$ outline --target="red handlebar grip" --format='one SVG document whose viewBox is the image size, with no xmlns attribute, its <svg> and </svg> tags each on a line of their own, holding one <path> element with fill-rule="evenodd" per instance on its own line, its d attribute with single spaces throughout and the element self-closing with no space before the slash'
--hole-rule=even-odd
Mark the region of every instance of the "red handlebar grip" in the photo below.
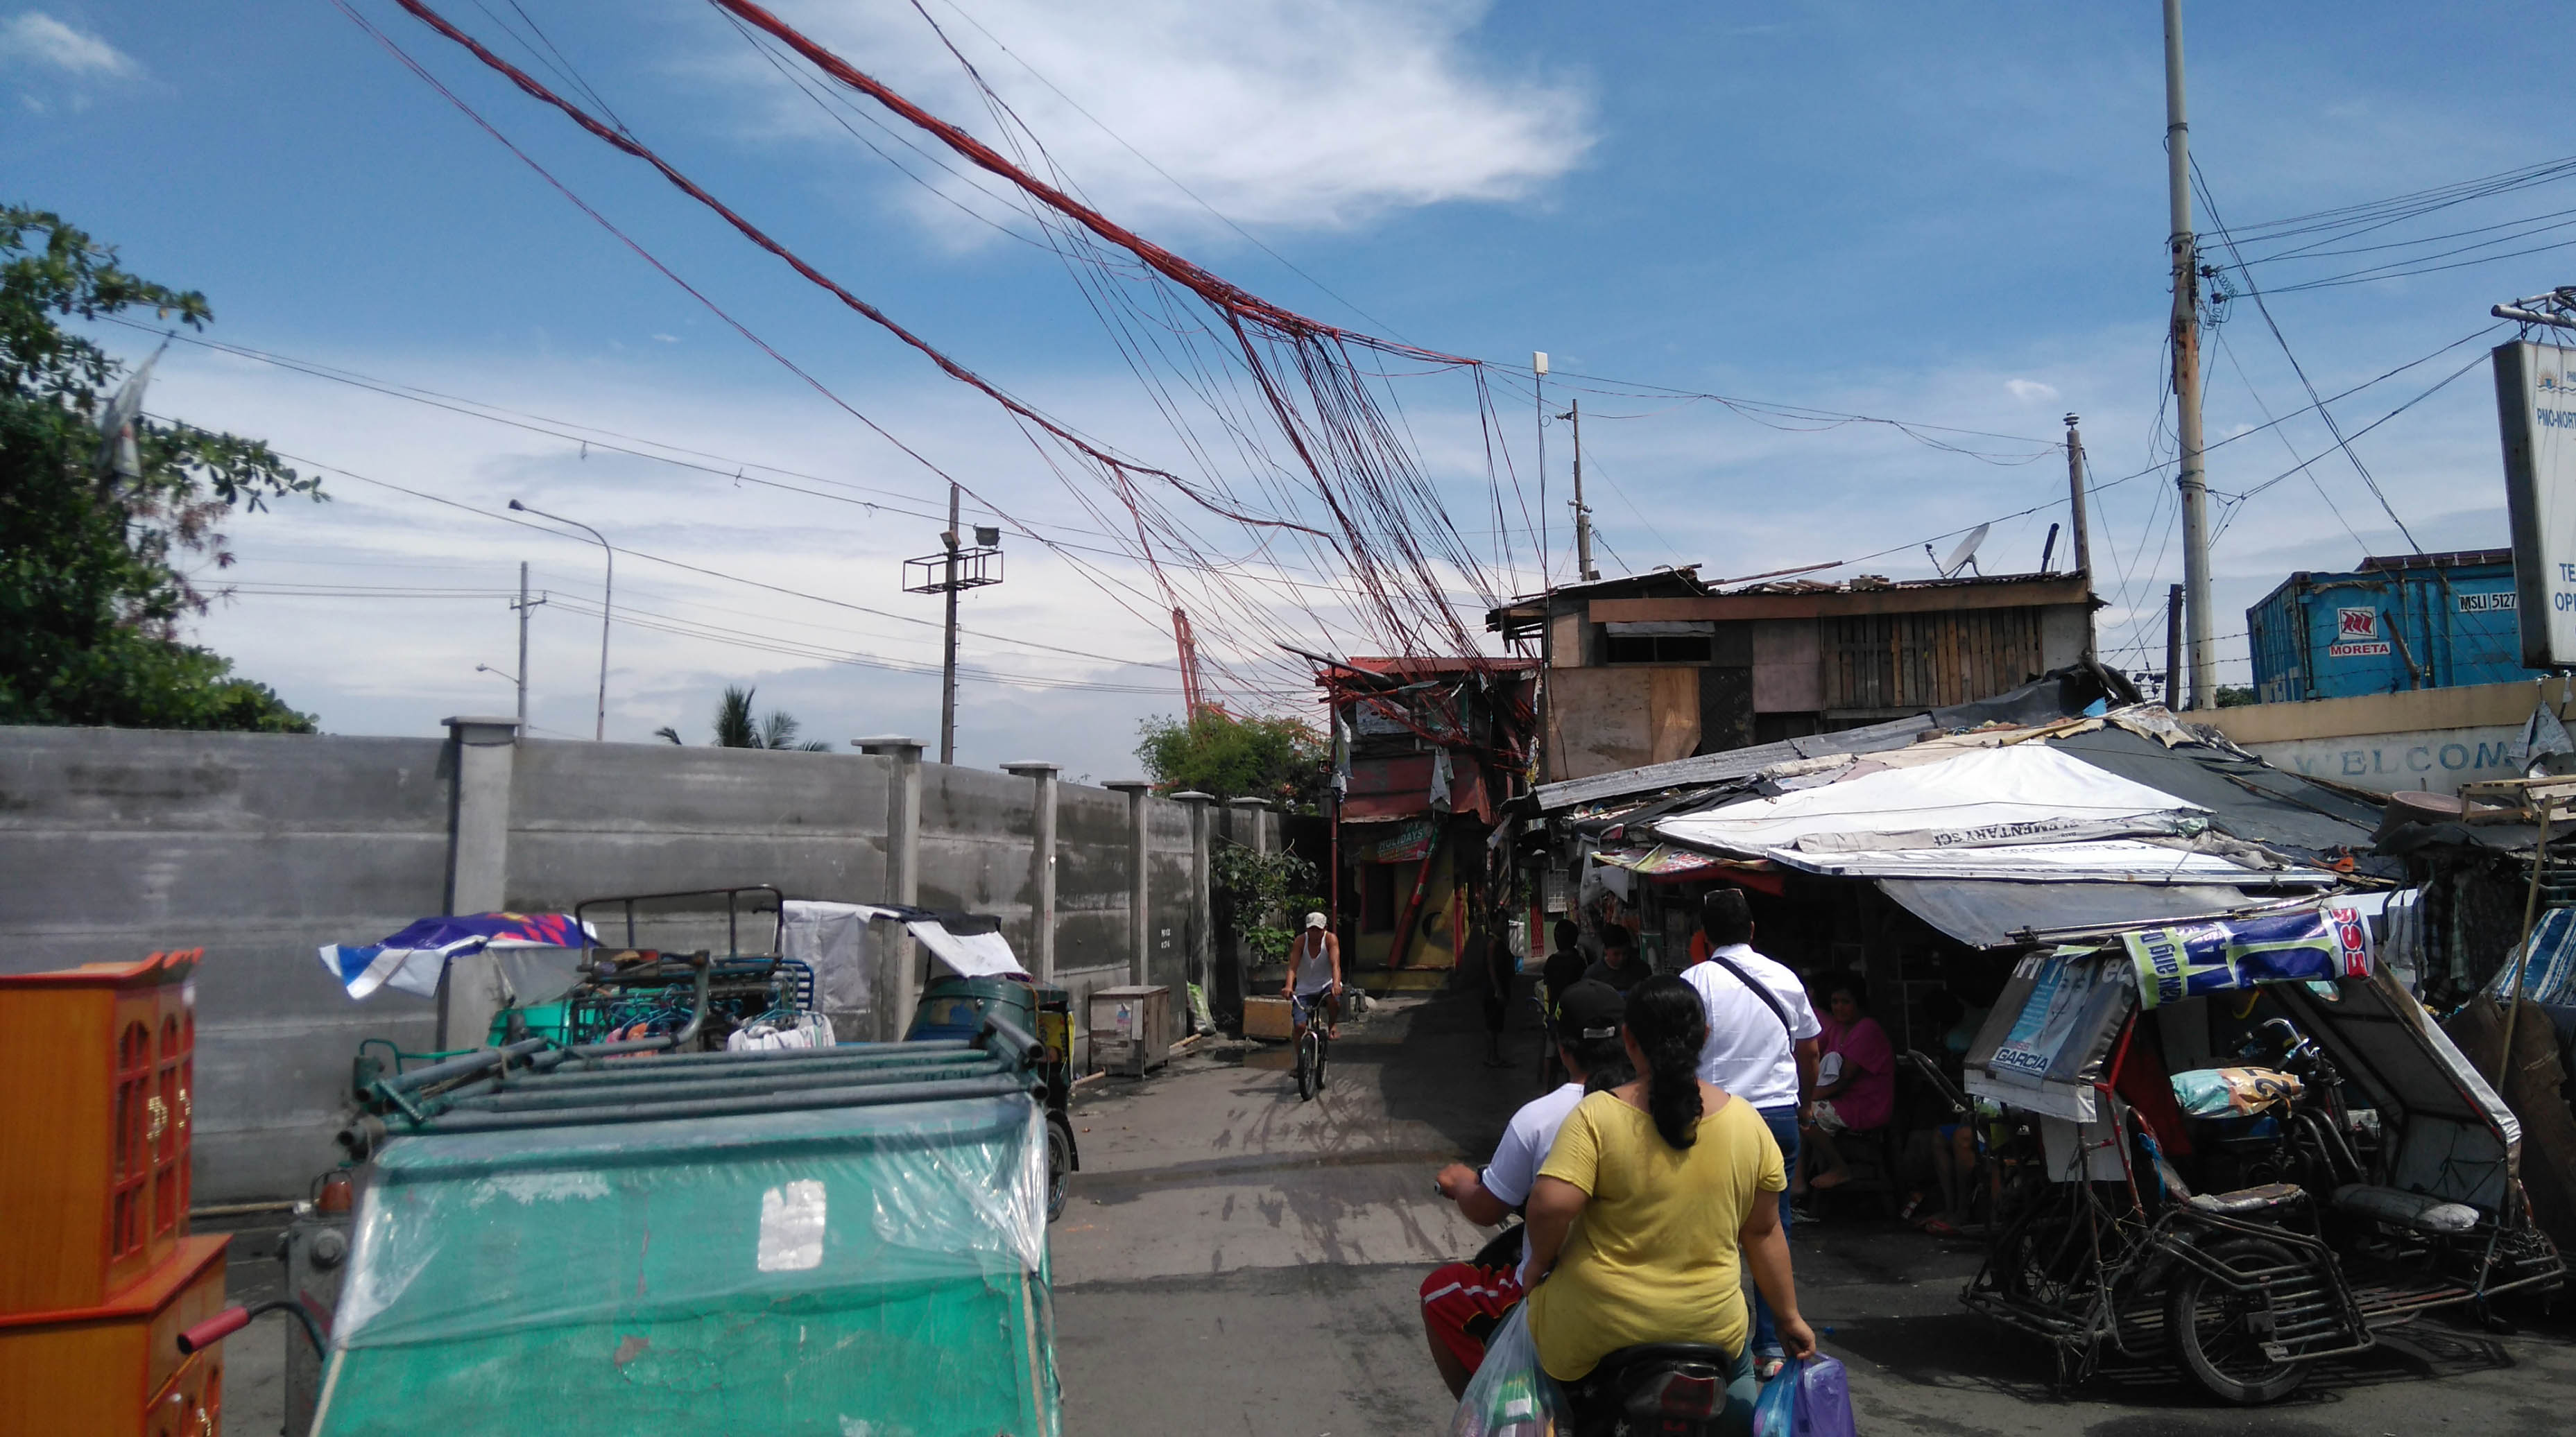
<svg viewBox="0 0 2576 1437">
<path fill-rule="evenodd" d="M 245 1326 L 252 1319 L 248 1308 L 236 1306 L 224 1310 L 213 1317 L 184 1330 L 176 1339 L 180 1353 L 192 1354 L 219 1341 Z"/>
</svg>

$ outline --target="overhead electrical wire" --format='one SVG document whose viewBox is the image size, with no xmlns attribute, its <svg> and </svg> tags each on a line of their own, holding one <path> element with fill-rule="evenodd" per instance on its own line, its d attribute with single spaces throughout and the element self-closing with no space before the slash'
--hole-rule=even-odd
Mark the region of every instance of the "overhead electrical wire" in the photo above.
<svg viewBox="0 0 2576 1437">
<path fill-rule="evenodd" d="M 447 95 L 455 103 L 459 103 L 459 108 L 463 108 L 472 118 L 477 118 L 477 124 L 482 124 L 487 131 L 493 127 L 489 125 L 489 121 L 484 121 L 478 116 L 474 116 L 474 111 L 471 111 L 471 106 L 464 106 L 464 103 L 461 103 L 461 98 L 457 98 L 450 90 L 446 90 L 442 85 L 437 85 L 443 95 Z M 603 216 L 598 216 L 598 211 L 590 211 L 590 206 L 581 206 L 585 211 L 589 211 L 592 215 L 592 219 L 598 219 L 603 226 L 609 228 L 613 234 L 618 234 L 618 237 L 621 237 L 621 242 L 629 242 L 630 247 L 634 247 L 634 244 L 629 237 L 623 237 L 623 234 L 619 234 L 616 231 L 616 227 L 608 227 L 608 221 L 604 221 Z M 527 156 L 520 152 L 520 160 L 526 160 L 531 167 L 536 167 L 536 170 L 548 180 L 556 186 L 556 188 L 564 188 L 564 185 L 545 173 L 544 172 L 544 167 L 538 167 L 538 165 L 533 165 L 533 160 L 528 160 Z M 1363 597 L 1368 597 L 1368 590 L 1376 590 L 1376 580 L 1368 574 L 1363 574 L 1363 585 L 1358 585 L 1363 592 Z M 1257 520 L 1260 520 L 1260 515 L 1247 515 L 1247 512 L 1242 512 L 1242 510 L 1231 510 L 1231 518 L 1236 518 L 1236 520 L 1247 520 L 1247 523 L 1257 523 Z M 523 90 L 528 90 L 533 84 L 533 80 L 529 80 L 526 76 L 526 72 L 515 72 L 515 77 L 513 77 L 513 82 L 517 82 Z M 1455 623 L 1455 619 L 1448 609 L 1448 603 L 1445 603 L 1445 596 L 1437 605 L 1437 613 L 1439 613 L 1451 623 Z M 431 80 L 424 72 L 420 72 L 420 67 L 417 67 L 417 62 L 413 62 L 409 57 L 402 57 L 404 60 L 404 64 L 409 64 L 415 72 L 419 72 L 422 76 L 422 80 L 430 80 L 435 86 L 435 80 Z M 397 57 L 399 57 L 399 46 L 392 46 L 392 42 L 384 36 L 381 36 L 381 31 L 376 31 L 370 26 L 367 27 L 371 29 L 371 33 L 376 33 L 376 36 L 379 36 L 379 41 L 384 41 L 385 45 L 397 52 Z M 1419 561 L 1415 561 L 1412 565 L 1414 568 L 1414 577 L 1425 577 L 1425 569 L 1422 569 L 1422 564 L 1419 564 Z M 1327 430 L 1324 430 L 1324 435 L 1327 435 L 1327 439 L 1333 433 L 1355 433 L 1355 430 L 1332 430 L 1332 425 L 1327 425 Z M 556 103 L 556 108 L 567 108 L 567 113 L 572 113 L 564 102 L 564 100 L 559 100 L 559 98 L 551 98 L 551 103 Z M 804 373 L 798 372 L 811 384 L 812 384 L 829 397 L 829 391 L 811 381 L 811 376 L 804 376 Z M 487 64 L 492 64 L 498 57 L 489 57 L 489 52 L 483 52 L 479 55 L 479 59 L 487 59 Z M 426 10 L 420 5 L 403 5 L 408 10 L 412 10 L 412 13 L 420 13 L 420 10 Z M 1358 343 L 1358 337 L 1348 337 L 1345 334 L 1345 337 L 1340 337 L 1340 340 L 1347 340 L 1347 343 Z M 669 276 L 677 281 L 677 276 L 670 276 L 670 270 L 666 270 L 665 265 L 657 265 L 657 268 L 662 268 L 662 273 L 667 273 L 667 276 Z M 495 67 L 500 67 L 507 72 L 513 72 L 516 67 L 505 67 L 505 64 L 495 64 Z M 503 144 L 507 144 L 507 139 L 503 139 L 495 130 L 495 139 L 502 139 L 502 145 Z M 747 337 L 751 337 L 757 344 L 757 337 L 754 335 L 750 335 L 750 332 L 743 332 Z M 536 90 L 531 90 L 531 93 L 538 93 L 538 90 L 544 90 L 540 85 L 536 85 Z M 567 191 L 567 198 L 574 198 L 574 203 L 581 203 L 577 200 L 577 196 L 569 196 L 569 191 Z M 1206 494 L 1198 494 L 1198 500 L 1206 500 Z M 1347 450 L 1345 453 L 1341 453 L 1337 458 L 1347 458 Z M 1399 464 L 1395 469 L 1404 469 L 1404 464 Z M 1471 572 L 1471 561 L 1468 561 L 1468 572 Z M 363 18 L 358 18 L 358 15 L 353 15 L 353 18 L 356 18 L 363 23 Z M 862 420 L 866 420 L 866 415 L 857 415 Z M 783 359 L 783 355 L 778 355 L 778 358 L 781 358 L 781 363 L 786 363 Z M 592 134 L 598 134 L 598 129 L 592 129 Z M 1399 538 L 1406 538 L 1406 541 L 1409 541 L 1409 536 L 1399 536 Z M 734 321 L 734 325 L 739 331 L 739 324 Z M 726 322 L 732 322 L 732 318 L 726 317 Z M 719 309 L 719 317 L 724 317 L 724 314 L 721 314 L 721 309 Z M 1278 404 L 1273 404 L 1273 409 L 1278 409 Z M 1350 528 L 1350 525 L 1345 525 L 1345 533 L 1347 533 L 1347 528 Z M 1074 443 L 1082 443 L 1082 440 L 1074 440 Z M 930 469 L 938 469 L 938 466 L 930 466 Z M 1136 610 L 1136 613 L 1144 613 L 1144 610 Z M 699 300 L 703 301 L 703 296 L 698 296 Z M 770 350 L 771 354 L 775 355 L 775 350 Z M 886 435 L 887 439 L 891 440 L 891 435 Z M 1459 555 L 1463 556 L 1463 551 L 1458 551 Z M 696 291 L 690 291 L 690 294 L 696 294 Z M 848 407 L 848 404 L 842 404 L 842 407 Z M 1377 607 L 1383 609 L 1383 603 Z M 513 148 L 513 152 L 518 152 L 518 149 Z M 1064 427 L 1059 426 L 1059 430 L 1064 430 Z M 788 368 L 796 368 L 796 366 L 788 366 Z M 585 129 L 590 129 L 590 126 L 585 126 Z M 605 129 L 605 126 L 600 126 L 600 129 Z M 608 139 L 608 136 L 603 136 L 603 139 Z M 626 144 L 621 144 L 621 147 L 626 147 Z M 675 183 L 680 183 L 680 180 L 675 180 Z M 899 440 L 894 440 L 894 443 L 899 443 Z M 1095 453 L 1097 453 L 1097 446 L 1095 446 Z M 1334 422 L 1340 422 L 1340 420 L 1334 420 Z M 1224 507 L 1224 505 L 1218 505 L 1218 507 Z M 647 255 L 647 260 L 649 260 L 649 255 Z M 1363 404 L 1363 409 L 1365 409 L 1365 404 Z M 1363 420 L 1365 420 L 1365 415 L 1363 415 Z M 1097 577 L 1095 577 L 1095 582 L 1097 582 Z M 634 152 L 633 148 L 630 152 Z M 714 309 L 713 305 L 710 309 Z M 764 344 L 761 348 L 765 348 Z M 836 398 L 834 402 L 838 402 Z M 856 412 L 854 408 L 852 412 Z M 883 429 L 880 433 L 884 433 Z M 1065 433 L 1069 433 L 1068 429 Z M 1382 434 L 1380 438 L 1384 438 Z M 928 464 L 926 460 L 924 464 Z M 1312 469 L 1310 465 L 1308 469 Z M 1160 474 L 1158 470 L 1156 474 Z M 1292 519 L 1290 523 L 1294 523 Z M 1402 528 L 1400 524 L 1398 528 Z M 1420 608 L 1418 604 L 1416 608 Z"/>
<path fill-rule="evenodd" d="M 348 468 L 275 449 L 280 458 L 307 468 L 385 489 L 489 519 L 561 538 L 565 536 L 557 529 L 402 484 L 362 474 Z M 615 553 L 650 563 L 827 606 L 883 616 L 863 606 L 738 575 L 624 545 L 614 545 Z M 1036 675 L 1009 675 L 991 671 L 996 681 L 1025 682 L 1040 686 L 1064 681 Z M 1138 661 L 1113 659 L 1067 650 L 1068 655 L 1094 659 L 1124 667 L 1165 667 Z"/>
<path fill-rule="evenodd" d="M 2272 337 L 2298 377 L 2318 415 L 2332 435 L 2342 453 L 2414 553 L 2424 551 L 2396 511 L 2372 473 L 2343 433 L 2331 410 L 2324 403 L 2270 311 L 2261 287 L 2245 275 L 2246 296 L 2252 298 Z M 2195 159 L 2192 163 L 2191 179 L 2230 253 L 2236 254 L 2236 240 L 2227 236 L 2214 199 Z"/>
</svg>

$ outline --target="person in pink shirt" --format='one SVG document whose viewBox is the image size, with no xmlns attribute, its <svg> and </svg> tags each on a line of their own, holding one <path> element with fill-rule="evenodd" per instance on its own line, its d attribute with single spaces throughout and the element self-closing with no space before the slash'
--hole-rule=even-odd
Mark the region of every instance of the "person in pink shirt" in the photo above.
<svg viewBox="0 0 2576 1437">
<path fill-rule="evenodd" d="M 1884 1129 L 1894 1116 L 1894 1048 L 1881 1026 L 1865 1013 L 1860 983 L 1839 978 L 1826 989 L 1828 1014 L 1821 1023 L 1819 1082 L 1802 1131 L 1810 1188 L 1828 1191 L 1848 1180 L 1848 1168 L 1834 1144 L 1838 1135 L 1872 1135 Z"/>
</svg>

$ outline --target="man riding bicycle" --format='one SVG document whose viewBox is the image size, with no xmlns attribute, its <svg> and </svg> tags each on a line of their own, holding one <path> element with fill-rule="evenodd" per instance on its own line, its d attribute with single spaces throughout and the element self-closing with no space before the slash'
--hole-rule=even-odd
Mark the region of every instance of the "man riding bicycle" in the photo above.
<svg viewBox="0 0 2576 1437">
<path fill-rule="evenodd" d="M 1323 1012 L 1326 1038 L 1338 1041 L 1338 995 L 1341 984 L 1341 962 L 1338 938 L 1328 931 L 1326 915 L 1321 912 L 1310 912 L 1290 954 L 1288 979 L 1282 993 L 1290 999 L 1293 1025 L 1292 1044 L 1301 1042 L 1318 1006 Z"/>
</svg>

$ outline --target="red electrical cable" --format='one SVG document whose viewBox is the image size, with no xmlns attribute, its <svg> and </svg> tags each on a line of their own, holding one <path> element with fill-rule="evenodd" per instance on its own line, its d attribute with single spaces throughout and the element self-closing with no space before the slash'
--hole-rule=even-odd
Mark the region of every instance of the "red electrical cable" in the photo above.
<svg viewBox="0 0 2576 1437">
<path fill-rule="evenodd" d="M 1480 366 L 1480 361 L 1391 341 L 1322 323 L 1269 302 L 1117 224 L 1066 193 L 1031 176 L 962 129 L 926 111 L 749 0 L 709 0 L 716 5 L 781 40 L 829 76 L 865 94 L 930 134 L 976 165 L 1001 178 L 1114 245 L 1133 253 L 1150 267 L 1218 307 L 1290 336 L 1330 339 L 1449 365 Z"/>
<path fill-rule="evenodd" d="M 952 378 L 976 388 L 1020 418 L 1033 423 L 1094 462 L 1114 471 L 1148 474 L 1164 480 L 1221 516 L 1250 525 L 1317 531 L 1291 521 L 1263 518 L 1232 511 L 1205 498 L 1185 481 L 1167 471 L 1122 459 L 1101 449 L 957 363 L 870 304 L 825 275 L 638 142 L 609 127 L 488 48 L 418 0 L 394 0 L 399 6 L 497 71 L 529 95 L 556 108 L 595 137 L 655 168 L 666 180 L 719 215 L 751 241 L 788 264 L 796 272 L 924 355 Z"/>
</svg>

